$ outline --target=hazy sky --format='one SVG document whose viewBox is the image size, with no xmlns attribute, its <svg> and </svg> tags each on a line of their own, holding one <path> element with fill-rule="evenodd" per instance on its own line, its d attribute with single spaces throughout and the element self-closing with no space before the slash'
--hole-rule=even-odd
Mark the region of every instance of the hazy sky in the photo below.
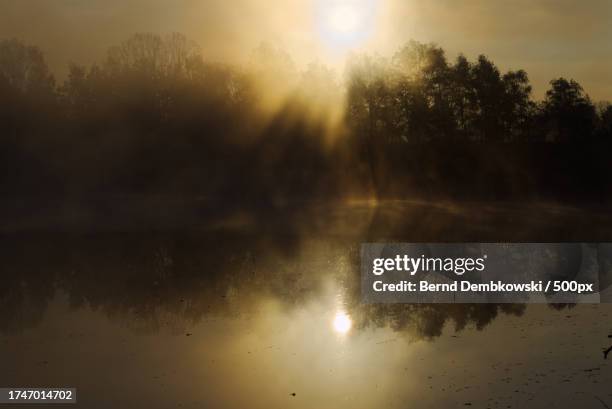
<svg viewBox="0 0 612 409">
<path fill-rule="evenodd" d="M 411 38 L 423 42 L 436 42 L 447 50 L 450 58 L 463 51 L 471 60 L 481 53 L 486 54 L 504 70 L 523 68 L 529 73 L 538 97 L 542 95 L 549 80 L 559 76 L 571 77 L 580 82 L 595 100 L 612 98 L 612 2 L 608 0 L 462 0 L 169 0 L 2 0 L 0 7 L 0 38 L 17 37 L 28 43 L 39 45 L 45 52 L 51 68 L 61 76 L 68 62 L 88 63 L 102 58 L 107 47 L 120 42 L 134 32 L 181 32 L 201 45 L 205 55 L 212 59 L 245 60 L 252 49 L 263 41 L 281 46 L 301 65 L 316 59 L 341 68 L 343 58 L 350 49 L 364 49 L 388 56 L 400 45 Z"/>
</svg>

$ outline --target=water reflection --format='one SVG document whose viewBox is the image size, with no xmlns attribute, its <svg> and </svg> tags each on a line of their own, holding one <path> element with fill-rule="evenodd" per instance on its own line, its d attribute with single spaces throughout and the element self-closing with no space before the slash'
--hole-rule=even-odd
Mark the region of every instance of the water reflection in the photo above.
<svg viewBox="0 0 612 409">
<path fill-rule="evenodd" d="M 346 312 L 342 311 L 338 311 L 335 316 L 333 322 L 333 326 L 334 330 L 340 334 L 347 334 L 350 330 L 352 326 L 352 320 Z"/>
<path fill-rule="evenodd" d="M 0 385 L 73 385 L 79 387 L 81 407 L 188 408 L 219 407 L 371 408 L 440 407 L 561 407 L 589 406 L 598 399 L 612 403 L 610 367 L 600 351 L 607 346 L 612 310 L 607 306 L 458 305 L 364 305 L 359 301 L 359 242 L 394 237 L 427 236 L 427 228 L 460 239 L 456 229 L 465 215 L 445 220 L 447 232 L 437 217 L 442 210 L 415 209 L 416 217 L 393 225 L 387 222 L 398 210 L 392 207 L 381 211 L 358 208 L 355 218 L 327 224 L 326 234 L 313 234 L 295 226 L 266 233 L 241 227 L 239 233 L 230 229 L 181 233 L 15 234 L 0 238 L 1 279 L 0 294 Z M 464 239 L 483 240 L 472 224 L 463 230 Z M 515 223 L 517 239 L 526 228 Z"/>
<path fill-rule="evenodd" d="M 251 315 L 261 303 L 271 300 L 283 305 L 286 310 L 298 309 L 309 302 L 323 303 L 329 299 L 334 328 L 338 334 L 369 327 L 389 327 L 396 331 L 405 331 L 416 338 L 430 338 L 439 336 L 447 321 L 453 322 L 457 331 L 472 323 L 481 330 L 500 313 L 520 315 L 525 307 L 509 305 L 365 305 L 360 303 L 358 244 L 347 244 L 333 238 L 303 239 L 299 252 L 289 254 L 267 242 L 258 242 L 249 237 L 196 234 L 157 235 L 133 233 L 129 234 L 67 235 L 45 235 L 14 237 L 3 242 L 0 251 L 3 262 L 5 286 L 0 290 L 0 331 L 8 333 L 36 326 L 42 319 L 57 290 L 65 293 L 72 308 L 88 308 L 98 311 L 140 333 L 154 333 L 164 328 L 180 331 L 211 317 L 234 317 Z"/>
</svg>

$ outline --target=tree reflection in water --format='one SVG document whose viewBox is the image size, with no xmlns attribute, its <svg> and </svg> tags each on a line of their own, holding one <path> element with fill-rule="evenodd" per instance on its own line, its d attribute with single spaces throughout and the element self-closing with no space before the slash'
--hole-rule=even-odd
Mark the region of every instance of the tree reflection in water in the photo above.
<svg viewBox="0 0 612 409">
<path fill-rule="evenodd" d="M 209 316 L 232 316 L 247 314 L 263 299 L 272 299 L 291 309 L 321 297 L 330 281 L 341 290 L 345 310 L 343 317 L 351 317 L 334 323 L 339 332 L 344 332 L 352 326 L 354 330 L 387 326 L 397 331 L 405 331 L 420 338 L 438 337 L 447 322 L 452 322 L 457 331 L 471 324 L 481 330 L 500 313 L 522 315 L 523 305 L 365 305 L 360 303 L 358 246 L 345 246 L 332 239 L 303 241 L 299 249 L 285 248 L 270 241 L 246 236 L 211 234 L 132 234 L 64 235 L 28 235 L 2 240 L 3 285 L 0 289 L 0 331 L 7 333 L 34 326 L 40 321 L 57 291 L 65 292 L 73 308 L 89 308 L 104 312 L 108 317 L 126 322 L 137 331 L 152 332 L 179 322 L 191 327 Z"/>
<path fill-rule="evenodd" d="M 584 223 L 581 212 L 561 212 L 558 208 L 542 206 L 446 206 L 442 204 L 393 202 L 382 206 L 360 203 L 337 209 L 311 204 L 287 206 L 282 209 L 252 210 L 247 224 L 232 228 L 225 226 L 196 231 L 111 233 L 99 228 L 92 234 L 62 233 L 8 233 L 0 238 L 0 255 L 3 266 L 0 276 L 0 332 L 10 332 L 37 325 L 57 290 L 64 292 L 74 308 L 87 307 L 101 311 L 113 319 L 122 320 L 140 331 L 153 332 L 179 321 L 187 326 L 194 325 L 208 316 L 232 316 L 251 313 L 258 302 L 264 299 L 275 300 L 290 310 L 320 297 L 332 283 L 342 298 L 342 308 L 351 318 L 352 330 L 385 326 L 423 338 L 437 337 L 449 321 L 458 331 L 471 324 L 480 330 L 501 314 L 521 315 L 526 307 L 518 305 L 365 305 L 360 302 L 359 247 L 361 242 L 434 242 L 443 238 L 446 242 L 469 241 L 552 241 L 561 236 L 577 241 L 605 238 L 607 222 L 598 227 Z M 607 251 L 599 255 L 601 265 L 612 265 Z M 199 222 L 205 224 L 218 219 L 212 214 Z M 611 277 L 600 274 L 600 281 L 608 283 Z M 296 223 L 307 219 L 310 223 Z"/>
</svg>

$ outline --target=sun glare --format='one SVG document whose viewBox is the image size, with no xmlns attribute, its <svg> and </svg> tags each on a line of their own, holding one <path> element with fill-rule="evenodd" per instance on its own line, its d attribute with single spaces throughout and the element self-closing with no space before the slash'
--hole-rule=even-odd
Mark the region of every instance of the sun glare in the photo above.
<svg viewBox="0 0 612 409">
<path fill-rule="evenodd" d="M 334 330 L 340 334 L 345 334 L 349 332 L 352 326 L 352 322 L 349 316 L 344 312 L 341 311 L 336 314 L 333 323 Z"/>
<path fill-rule="evenodd" d="M 373 24 L 374 4 L 374 0 L 323 0 L 319 3 L 318 20 L 319 29 L 324 43 L 329 47 L 344 49 L 358 45 L 368 37 L 372 29 Z"/>
<path fill-rule="evenodd" d="M 342 33 L 348 33 L 353 32 L 359 29 L 361 21 L 363 18 L 355 7 L 348 4 L 340 4 L 331 7 L 328 13 L 328 19 L 327 23 L 332 30 Z"/>
</svg>

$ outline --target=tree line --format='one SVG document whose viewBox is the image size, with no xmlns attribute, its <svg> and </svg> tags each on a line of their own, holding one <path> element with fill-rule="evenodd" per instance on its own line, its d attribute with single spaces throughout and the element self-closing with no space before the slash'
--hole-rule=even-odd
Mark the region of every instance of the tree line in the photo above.
<svg viewBox="0 0 612 409">
<path fill-rule="evenodd" d="M 578 82 L 562 78 L 553 79 L 543 101 L 535 101 L 526 71 L 520 70 L 503 73 L 484 55 L 471 62 L 463 54 L 450 63 L 441 47 L 410 41 L 389 59 L 368 55 L 353 55 L 349 59 L 342 82 L 325 65 L 312 64 L 300 72 L 287 54 L 265 44 L 254 51 L 248 68 L 206 61 L 197 45 L 178 33 L 167 35 L 137 34 L 109 50 L 102 62 L 86 66 L 71 64 L 65 80 L 58 84 L 48 67 L 41 49 L 12 39 L 0 41 L 0 156 L 4 169 L 0 179 L 4 196 L 127 194 L 166 194 L 208 198 L 226 203 L 281 204 L 353 194 L 375 193 L 380 197 L 440 197 L 482 199 L 504 199 L 535 198 L 605 200 L 612 194 L 607 177 L 611 170 L 607 156 L 612 140 L 612 106 L 607 103 L 594 104 Z"/>
<path fill-rule="evenodd" d="M 433 44 L 423 44 L 412 41 L 403 47 L 390 59 L 362 55 L 353 57 L 348 66 L 347 85 L 347 118 L 354 137 L 359 141 L 361 156 L 370 166 L 370 173 L 381 191 L 397 196 L 409 185 L 421 195 L 497 199 L 515 199 L 525 197 L 601 201 L 609 195 L 608 176 L 611 170 L 607 156 L 612 139 L 612 104 L 605 102 L 594 104 L 577 81 L 561 78 L 553 79 L 543 101 L 535 101 L 526 71 L 520 70 L 503 73 L 483 54 L 473 61 L 460 54 L 454 62 L 449 62 L 443 49 Z"/>
<path fill-rule="evenodd" d="M 348 106 L 347 113 L 354 128 L 371 138 L 383 138 L 390 142 L 461 141 L 506 142 L 521 141 L 538 142 L 542 141 L 551 142 L 583 141 L 595 137 L 611 137 L 612 104 L 604 103 L 596 107 L 577 81 L 560 78 L 552 80 L 543 101 L 534 101 L 527 73 L 523 70 L 502 73 L 489 58 L 481 54 L 473 63 L 460 54 L 452 64 L 447 60 L 444 50 L 434 44 L 423 44 L 411 41 L 397 52 L 390 60 L 364 55 L 354 57 L 349 63 L 348 76 Z"/>
</svg>

